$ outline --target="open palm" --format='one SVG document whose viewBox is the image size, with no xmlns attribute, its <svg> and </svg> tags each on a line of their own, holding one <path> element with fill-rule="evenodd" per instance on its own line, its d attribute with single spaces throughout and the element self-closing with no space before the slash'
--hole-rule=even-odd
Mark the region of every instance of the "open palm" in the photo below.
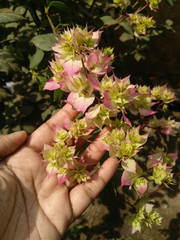
<svg viewBox="0 0 180 240">
<path fill-rule="evenodd" d="M 46 163 L 42 160 L 41 153 L 44 144 L 52 144 L 55 130 L 57 124 L 63 126 L 63 122 L 66 117 L 72 120 L 78 115 L 78 112 L 74 111 L 70 105 L 66 104 L 60 111 L 44 124 L 35 131 L 21 147 L 14 153 L 10 155 L 0 163 L 0 235 L 0 239 L 10 240 L 15 239 L 21 240 L 28 239 L 41 239 L 46 240 L 61 239 L 68 226 L 84 211 L 104 187 L 110 179 L 118 167 L 118 163 L 116 159 L 108 158 L 89 181 L 75 186 L 69 189 L 65 184 L 57 185 L 57 179 L 55 175 L 48 179 L 46 171 Z M 99 135 L 82 154 L 86 156 L 87 161 L 95 163 L 100 160 L 104 153 L 101 142 L 98 141 Z M 17 136 L 14 135 L 14 140 L 6 141 L 0 142 L 0 156 L 5 155 L 2 151 L 9 153 L 15 148 L 24 142 L 26 138 L 26 134 L 22 132 Z M 101 135 L 107 130 L 103 130 L 100 134 Z M 3 135 L 0 139 L 3 140 Z"/>
</svg>

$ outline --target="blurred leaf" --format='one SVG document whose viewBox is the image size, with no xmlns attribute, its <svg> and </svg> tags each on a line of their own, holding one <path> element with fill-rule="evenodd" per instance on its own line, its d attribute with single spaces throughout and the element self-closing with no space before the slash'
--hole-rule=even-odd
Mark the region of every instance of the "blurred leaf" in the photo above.
<svg viewBox="0 0 180 240">
<path fill-rule="evenodd" d="M 16 126 L 12 128 L 12 132 L 16 132 L 21 130 L 21 126 L 19 125 Z"/>
<path fill-rule="evenodd" d="M 0 102 L 1 102 L 5 99 L 7 99 L 10 95 L 5 89 L 1 88 L 0 89 Z"/>
<path fill-rule="evenodd" d="M 165 22 L 165 23 L 164 27 L 168 30 L 170 30 L 175 33 L 175 30 L 173 28 L 173 23 L 174 23 L 171 19 L 167 19 Z"/>
<path fill-rule="evenodd" d="M 51 105 L 49 108 L 44 111 L 41 115 L 42 120 L 45 121 L 48 117 L 49 115 L 50 117 L 55 107 Z"/>
<path fill-rule="evenodd" d="M 28 13 L 29 15 L 29 12 L 33 20 L 37 27 L 38 26 L 39 28 L 40 20 L 38 16 L 37 13 L 36 9 L 37 11 L 38 6 L 34 6 L 37 4 L 41 2 L 42 1 L 36 1 L 35 5 L 34 3 L 33 5 L 32 0 L 31 1 L 25 0 L 21 0 L 21 4 L 27 9 L 29 10 Z"/>
<path fill-rule="evenodd" d="M 171 19 L 167 19 L 165 22 L 167 25 L 172 26 L 173 25 L 173 21 Z"/>
<path fill-rule="evenodd" d="M 90 6 L 93 4 L 94 0 L 85 0 L 86 3 Z"/>
<path fill-rule="evenodd" d="M 29 124 L 26 124 L 22 126 L 23 130 L 24 130 L 29 134 L 31 134 L 35 129 L 35 127 L 34 126 Z"/>
<path fill-rule="evenodd" d="M 125 29 L 123 30 L 126 30 L 129 34 L 134 36 L 134 33 L 132 27 L 129 22 L 124 22 L 126 21 L 122 22 L 121 21 L 120 26 L 121 26 Z"/>
<path fill-rule="evenodd" d="M 62 98 L 64 92 L 60 89 L 56 89 L 54 92 L 54 101 L 60 101 Z"/>
<path fill-rule="evenodd" d="M 20 15 L 9 9 L 5 8 L 1 9 L 0 10 L 0 23 L 6 23 L 20 21 L 25 19 L 24 17 Z"/>
<path fill-rule="evenodd" d="M 50 1 L 49 8 L 51 7 L 55 7 L 53 8 L 57 9 L 61 16 L 62 15 L 67 15 L 69 13 L 69 9 L 67 5 L 62 2 L 58 1 L 52 1 L 51 3 Z"/>
<path fill-rule="evenodd" d="M 120 36 L 120 38 L 119 39 L 123 42 L 134 39 L 135 38 L 131 35 L 125 32 Z"/>
<path fill-rule="evenodd" d="M 38 66 L 39 64 L 42 60 L 44 56 L 44 53 L 41 49 L 37 48 L 36 47 L 36 52 L 33 54 L 35 55 L 29 56 L 30 63 L 29 66 L 30 69 L 32 69 Z"/>
<path fill-rule="evenodd" d="M 104 16 L 100 18 L 103 22 L 105 24 L 103 25 L 107 25 L 111 24 L 116 23 L 116 20 L 114 19 L 109 15 L 110 16 Z"/>
<path fill-rule="evenodd" d="M 39 87 L 39 91 L 42 91 L 46 82 L 47 82 L 47 78 L 43 76 L 37 76 L 37 80 Z"/>
<path fill-rule="evenodd" d="M 31 92 L 29 96 L 28 94 L 28 98 L 30 102 L 36 103 L 42 100 L 42 94 L 38 92 L 32 92 L 32 94 Z"/>
<path fill-rule="evenodd" d="M 9 52 L 3 49 L 0 49 L 0 72 L 5 72 L 7 75 L 9 72 L 10 71 L 19 71 L 19 69 L 18 64 L 14 61 L 16 61 L 13 55 Z"/>
<path fill-rule="evenodd" d="M 139 60 L 144 59 L 144 56 L 139 53 L 136 53 L 134 56 L 134 57 L 136 61 L 141 61 Z"/>
<path fill-rule="evenodd" d="M 174 6 L 174 3 L 177 1 L 175 0 L 166 0 L 167 2 L 170 6 Z"/>
<path fill-rule="evenodd" d="M 23 105 L 22 108 L 19 109 L 21 114 L 21 117 L 26 117 L 30 115 L 31 115 L 32 111 L 33 113 L 34 107 L 30 105 Z"/>
<path fill-rule="evenodd" d="M 44 51 L 52 51 L 52 47 L 54 46 L 57 41 L 56 38 L 59 35 L 52 33 L 47 33 L 49 34 L 45 34 L 34 36 L 31 40 L 31 41 L 35 46 Z"/>
<path fill-rule="evenodd" d="M 5 109 L 6 118 L 9 118 L 13 123 L 14 119 L 12 117 L 12 115 L 17 115 L 17 110 L 15 105 L 9 105 L 8 108 Z"/>
<path fill-rule="evenodd" d="M 24 55 L 20 49 L 17 49 L 17 50 L 14 55 L 16 59 L 20 61 L 24 61 L 25 60 L 25 56 Z"/>
</svg>

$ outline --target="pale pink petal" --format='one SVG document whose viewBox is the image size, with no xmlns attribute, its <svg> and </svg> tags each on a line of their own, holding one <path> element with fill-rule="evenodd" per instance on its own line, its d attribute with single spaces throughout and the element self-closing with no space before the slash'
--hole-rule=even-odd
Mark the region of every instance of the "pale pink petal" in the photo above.
<svg viewBox="0 0 180 240">
<path fill-rule="evenodd" d="M 122 111 L 123 118 L 126 123 L 130 126 L 132 127 L 131 121 L 126 117 L 124 111 Z"/>
<path fill-rule="evenodd" d="M 84 114 L 86 110 L 94 101 L 95 97 L 96 96 L 92 95 L 89 97 L 87 97 L 79 96 L 79 94 L 74 92 L 71 92 L 68 96 L 67 100 L 64 102 L 66 102 L 70 104 L 78 111 L 82 111 Z"/>
<path fill-rule="evenodd" d="M 59 54 L 59 50 L 60 46 L 57 42 L 52 48 L 52 49 L 54 52 L 58 52 Z"/>
<path fill-rule="evenodd" d="M 171 156 L 173 160 L 177 160 L 178 158 L 178 153 L 177 152 L 175 153 L 168 153 L 170 154 L 167 154 Z"/>
<path fill-rule="evenodd" d="M 150 109 L 143 109 L 141 108 L 140 107 L 139 112 L 142 116 L 147 116 L 152 115 L 156 113 L 157 112 Z"/>
<path fill-rule="evenodd" d="M 149 134 L 147 133 L 148 134 L 141 135 L 142 139 L 142 144 L 144 145 L 147 141 Z"/>
<path fill-rule="evenodd" d="M 132 97 L 136 97 L 140 94 L 136 93 L 136 88 L 129 88 L 124 92 L 132 96 Z M 134 85 L 133 84 L 133 86 L 134 86 Z"/>
<path fill-rule="evenodd" d="M 59 83 L 56 82 L 52 79 L 51 79 L 47 82 L 46 83 L 43 90 L 55 90 L 59 88 L 60 88 L 60 87 Z"/>
<path fill-rule="evenodd" d="M 91 54 L 90 54 L 87 61 L 87 65 L 89 68 L 93 68 L 98 62 L 99 64 L 99 59 L 97 54 L 95 52 Z"/>
<path fill-rule="evenodd" d="M 152 101 L 151 106 L 153 106 L 159 103 L 160 102 L 153 102 Z"/>
<path fill-rule="evenodd" d="M 69 60 L 65 62 L 64 61 L 63 65 L 65 72 L 72 77 L 73 77 L 73 75 L 81 71 L 82 65 L 81 61 L 79 60 L 73 60 L 75 61 L 71 60 Z"/>
<path fill-rule="evenodd" d="M 135 189 L 142 195 L 147 189 L 147 182 L 146 182 L 142 185 L 141 185 Z"/>
<path fill-rule="evenodd" d="M 97 46 L 98 45 L 100 41 L 101 35 L 103 31 L 96 30 L 98 31 L 93 32 L 92 37 L 93 41 L 94 39 Z"/>
<path fill-rule="evenodd" d="M 47 166 L 46 169 L 46 170 L 48 174 L 48 178 L 49 178 L 54 175 L 58 173 L 58 170 L 56 168 Z"/>
<path fill-rule="evenodd" d="M 157 165 L 162 162 L 163 158 L 162 156 L 162 152 L 158 153 L 151 155 L 148 156 L 147 167 L 148 169 L 153 167 Z"/>
<path fill-rule="evenodd" d="M 60 59 L 61 55 L 57 53 L 54 53 L 55 59 L 55 61 L 58 61 Z"/>
<path fill-rule="evenodd" d="M 109 109 L 115 109 L 116 108 L 112 102 L 112 101 L 108 92 L 106 90 L 104 94 L 104 98 L 103 102 L 104 106 L 108 108 Z"/>
<path fill-rule="evenodd" d="M 101 86 L 100 82 L 99 81 L 96 77 L 91 74 L 91 76 L 89 73 L 88 78 L 88 80 L 92 87 L 96 90 L 100 90 Z"/>
<path fill-rule="evenodd" d="M 172 127 L 170 126 L 167 128 L 161 129 L 160 132 L 166 135 L 171 135 L 172 133 Z"/>
<path fill-rule="evenodd" d="M 135 174 L 136 174 L 136 164 L 135 160 L 131 159 L 126 159 L 128 160 L 123 160 L 121 164 L 122 164 L 122 166 L 126 171 L 131 172 Z"/>
<path fill-rule="evenodd" d="M 125 185 L 130 186 L 130 181 L 131 183 L 130 179 L 131 181 L 131 173 L 126 171 L 124 171 L 121 177 L 121 187 L 123 187 Z"/>
<path fill-rule="evenodd" d="M 66 182 L 67 178 L 68 179 L 66 175 L 67 174 L 62 174 L 64 175 L 57 175 L 58 182 L 58 186 L 59 185 L 63 183 Z"/>
<path fill-rule="evenodd" d="M 100 106 L 102 105 L 97 105 L 99 104 L 96 105 L 88 110 L 88 111 L 85 115 L 87 119 L 91 119 L 96 117 L 100 110 Z"/>
</svg>

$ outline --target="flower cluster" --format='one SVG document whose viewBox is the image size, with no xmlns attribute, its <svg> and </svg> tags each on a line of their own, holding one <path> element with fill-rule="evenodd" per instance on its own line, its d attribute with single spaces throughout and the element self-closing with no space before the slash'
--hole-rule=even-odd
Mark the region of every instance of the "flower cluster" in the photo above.
<svg viewBox="0 0 180 240">
<path fill-rule="evenodd" d="M 131 23 L 133 24 L 134 28 L 134 34 L 136 37 L 140 37 L 140 35 L 145 35 L 147 30 L 147 29 L 152 28 L 154 27 L 155 21 L 151 18 L 153 17 L 148 17 L 135 13 L 130 15 L 131 19 Z"/>
<path fill-rule="evenodd" d="M 147 3 L 149 3 L 149 6 L 151 10 L 154 10 L 158 8 L 160 3 L 161 3 L 161 0 L 146 0 Z"/>
<path fill-rule="evenodd" d="M 161 101 L 166 104 L 170 103 L 176 100 L 175 94 L 169 89 L 168 89 L 166 85 L 162 86 L 157 86 L 153 88 L 151 92 L 153 99 L 157 101 Z"/>
<path fill-rule="evenodd" d="M 116 7 L 120 7 L 125 9 L 131 4 L 130 0 L 113 0 L 113 2 L 115 6 Z"/>
<path fill-rule="evenodd" d="M 170 135 L 175 136 L 180 126 L 180 124 L 173 119 L 172 121 L 170 118 L 166 119 L 163 117 L 159 119 L 156 118 L 156 116 L 153 116 L 153 118 L 149 120 L 148 124 L 147 125 L 148 129 L 147 127 L 147 132 L 153 133 L 155 131 L 159 131 L 159 132 L 164 134 L 166 135 Z"/>
<path fill-rule="evenodd" d="M 76 151 L 75 140 L 76 139 L 86 134 L 86 129 L 84 124 L 81 120 L 72 124 L 71 128 L 67 131 L 57 126 L 56 133 L 54 139 L 54 145 L 52 146 L 48 145 L 44 145 L 43 153 L 43 157 L 47 162 L 47 172 L 49 173 L 49 177 L 53 175 L 57 175 L 58 184 L 65 182 L 72 183 L 76 181 L 79 183 L 86 181 L 90 178 L 90 173 L 87 169 L 87 165 L 84 159 L 79 158 L 75 155 Z"/>
<path fill-rule="evenodd" d="M 149 182 L 151 181 L 158 185 L 164 184 L 166 186 L 173 183 L 173 179 L 172 168 L 175 164 L 177 157 L 177 153 L 166 153 L 163 148 L 158 148 L 150 155 L 146 158 L 146 162 L 141 162 L 137 155 L 146 144 L 151 133 L 157 131 L 161 134 L 170 135 L 174 135 L 177 129 L 180 125 L 173 120 L 163 118 L 157 118 L 155 114 L 161 110 L 162 114 L 165 110 L 164 106 L 175 100 L 175 94 L 165 86 L 157 86 L 152 89 L 147 86 L 143 86 L 136 84 L 131 84 L 129 76 L 121 79 L 116 76 L 111 65 L 114 57 L 113 52 L 111 48 L 102 49 L 98 48 L 102 31 L 88 31 L 87 26 L 83 29 L 78 27 L 74 27 L 63 32 L 57 39 L 57 44 L 53 47 L 54 55 L 54 59 L 50 64 L 52 75 L 51 79 L 46 83 L 44 89 L 49 90 L 54 90 L 59 88 L 68 94 L 67 98 L 63 101 L 72 105 L 72 107 L 81 113 L 81 117 L 72 122 L 64 118 L 64 128 L 57 127 L 53 146 L 44 145 L 43 156 L 47 163 L 47 169 L 49 176 L 56 174 L 58 179 L 58 183 L 72 183 L 76 182 L 80 183 L 89 179 L 92 173 L 89 169 L 87 159 L 82 159 L 79 155 L 76 146 L 77 142 L 82 139 L 90 141 L 96 128 L 101 129 L 105 126 L 109 126 L 110 132 L 99 140 L 104 143 L 104 147 L 109 153 L 110 157 L 116 158 L 120 161 L 121 181 L 121 187 L 127 186 L 138 194 L 139 197 L 146 195 L 148 191 Z M 149 204 L 143 205 L 137 209 L 137 214 L 131 216 L 130 221 L 133 231 L 140 230 L 143 223 L 150 227 L 154 223 L 160 224 L 161 219 L 158 214 Z M 154 26 L 151 18 L 145 18 L 136 14 L 131 16 L 133 23 L 141 30 L 136 30 L 139 34 L 143 34 L 146 28 Z"/>
<path fill-rule="evenodd" d="M 144 199 L 142 198 L 136 207 L 136 213 L 135 213 L 130 216 L 126 217 L 125 221 L 129 227 L 128 231 L 131 233 L 135 233 L 137 231 L 141 231 L 141 228 L 143 224 L 144 224 L 149 227 L 152 227 L 153 224 L 161 225 L 162 217 L 160 217 L 159 213 L 154 209 L 154 205 L 151 203 L 149 203 L 148 199 Z"/>
</svg>

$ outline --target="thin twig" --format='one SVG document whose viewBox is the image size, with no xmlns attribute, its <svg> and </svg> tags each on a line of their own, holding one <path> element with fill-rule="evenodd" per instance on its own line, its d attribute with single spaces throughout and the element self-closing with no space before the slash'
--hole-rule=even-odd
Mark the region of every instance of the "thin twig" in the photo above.
<svg viewBox="0 0 180 240">
<path fill-rule="evenodd" d="M 125 17 L 125 18 L 117 22 L 112 24 L 106 25 L 100 28 L 100 30 L 113 26 L 114 26 L 121 23 L 122 22 L 126 21 L 130 19 L 130 17 Z M 135 12 L 137 14 L 144 10 L 149 4 L 149 2 L 147 2 L 145 6 L 140 9 L 139 11 Z"/>
<path fill-rule="evenodd" d="M 50 24 L 51 28 L 53 32 L 53 33 L 57 33 L 56 30 L 56 29 L 53 23 L 51 18 L 50 17 L 48 13 L 48 8 L 45 7 L 45 13 L 47 17 Z"/>
</svg>

